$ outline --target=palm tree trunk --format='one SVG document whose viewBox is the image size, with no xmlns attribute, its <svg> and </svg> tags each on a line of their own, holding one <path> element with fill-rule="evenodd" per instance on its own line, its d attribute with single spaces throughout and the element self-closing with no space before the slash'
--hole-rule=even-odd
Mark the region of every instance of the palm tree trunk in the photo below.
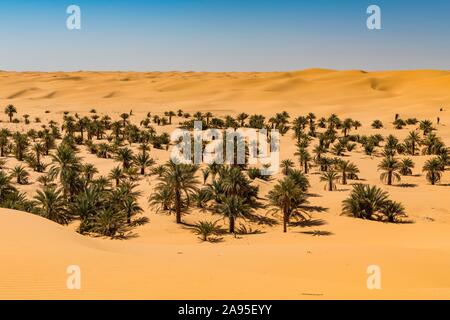
<svg viewBox="0 0 450 320">
<path fill-rule="evenodd" d="M 234 216 L 230 216 L 229 219 L 229 232 L 231 233 L 235 233 L 235 218 Z"/>
<path fill-rule="evenodd" d="M 175 202 L 176 218 L 176 222 L 177 224 L 181 224 L 182 223 L 181 218 L 181 195 L 179 190 L 176 190 L 175 198 Z"/>
<path fill-rule="evenodd" d="M 390 171 L 388 174 L 388 185 L 392 185 L 392 174 Z"/>
<path fill-rule="evenodd" d="M 342 184 L 345 185 L 347 184 L 347 180 L 346 173 L 347 172 L 343 171 L 342 178 Z"/>
<path fill-rule="evenodd" d="M 283 232 L 286 233 L 287 233 L 287 226 L 289 221 L 288 221 L 289 219 L 287 214 L 285 213 L 284 212 L 283 227 Z"/>
</svg>

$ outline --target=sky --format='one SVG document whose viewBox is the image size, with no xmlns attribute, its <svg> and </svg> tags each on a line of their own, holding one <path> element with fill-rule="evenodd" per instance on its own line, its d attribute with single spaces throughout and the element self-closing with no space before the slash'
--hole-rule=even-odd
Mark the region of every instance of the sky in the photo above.
<svg viewBox="0 0 450 320">
<path fill-rule="evenodd" d="M 450 0 L 419 0 L 266 0 L 73 0 L 69 1 L 51 0 L 0 0 L 0 70 L 33 71 L 75 71 L 80 70 L 159 71 L 286 71 L 314 68 L 382 70 L 424 69 L 450 70 Z M 368 5 L 377 4 L 381 9 L 382 30 L 369 30 L 366 25 Z M 81 30 L 67 30 L 67 7 L 74 4 L 81 8 Z"/>
</svg>

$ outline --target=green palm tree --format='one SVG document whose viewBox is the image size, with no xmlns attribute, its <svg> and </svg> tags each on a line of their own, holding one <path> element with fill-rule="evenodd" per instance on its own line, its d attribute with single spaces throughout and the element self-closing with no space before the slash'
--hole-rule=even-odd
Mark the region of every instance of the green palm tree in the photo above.
<svg viewBox="0 0 450 320">
<path fill-rule="evenodd" d="M 44 153 L 45 152 L 45 148 L 43 144 L 39 143 L 35 143 L 32 147 L 32 149 L 36 157 L 36 161 L 39 166 L 41 163 L 41 157 Z"/>
<path fill-rule="evenodd" d="M 189 203 L 189 195 L 197 189 L 198 181 L 195 174 L 199 167 L 185 164 L 177 164 L 171 161 L 166 164 L 166 169 L 159 178 L 160 182 L 156 189 L 162 189 L 166 188 L 171 191 L 170 197 L 173 202 L 177 224 L 182 223 L 181 217 L 183 202 Z"/>
<path fill-rule="evenodd" d="M 245 121 L 249 116 L 249 115 L 245 113 L 241 113 L 237 115 L 236 120 L 240 121 L 240 126 L 243 127 L 244 127 L 244 123 Z"/>
<path fill-rule="evenodd" d="M 170 188 L 166 186 L 164 188 L 160 189 L 155 189 L 148 199 L 149 203 L 150 206 L 156 208 L 158 212 L 159 211 L 161 210 L 164 211 L 171 211 L 172 209 L 173 203 L 172 190 L 168 189 Z"/>
<path fill-rule="evenodd" d="M 15 106 L 11 104 L 7 106 L 4 111 L 5 113 L 6 114 L 7 114 L 9 118 L 9 121 L 11 124 L 12 120 L 12 119 L 15 113 L 17 113 L 17 110 Z"/>
<path fill-rule="evenodd" d="M 347 184 L 347 180 L 348 176 L 350 173 L 351 171 L 354 175 L 355 174 L 359 171 L 355 164 L 354 164 L 349 161 L 342 160 L 338 160 L 337 164 L 336 166 L 340 173 L 342 178 L 342 184 L 345 185 Z"/>
<path fill-rule="evenodd" d="M 221 227 L 217 225 L 217 221 L 215 222 L 204 221 L 200 221 L 194 225 L 193 228 L 193 232 L 198 235 L 199 235 L 201 240 L 205 242 L 211 240 L 211 236 L 217 235 L 221 233 Z"/>
<path fill-rule="evenodd" d="M 299 157 L 300 164 L 301 164 L 304 170 L 304 173 L 307 174 L 308 172 L 309 167 L 309 163 L 312 159 L 312 158 L 307 149 L 302 147 L 301 146 L 295 154 L 295 155 Z"/>
<path fill-rule="evenodd" d="M 277 211 L 281 211 L 283 218 L 283 232 L 286 233 L 291 217 L 300 214 L 300 210 L 303 205 L 307 203 L 307 199 L 304 192 L 296 183 L 291 177 L 287 177 L 280 181 L 279 181 L 269 193 L 268 198 L 271 206 L 275 207 Z"/>
<path fill-rule="evenodd" d="M 34 198 L 37 203 L 37 213 L 42 216 L 50 220 L 60 224 L 67 225 L 71 218 L 69 213 L 67 209 L 65 198 L 62 194 L 61 191 L 53 188 L 45 188 L 42 190 L 38 190 L 36 195 Z"/>
<path fill-rule="evenodd" d="M 398 219 L 402 217 L 406 217 L 405 209 L 403 205 L 401 203 L 389 200 L 384 203 L 384 204 L 380 210 L 381 213 L 386 217 L 388 222 L 393 223 L 394 223 L 398 222 Z"/>
<path fill-rule="evenodd" d="M 118 166 L 117 166 L 111 170 L 108 177 L 112 180 L 116 181 L 115 182 L 116 187 L 118 187 L 120 184 L 121 180 L 125 178 L 125 175 L 123 170 Z"/>
<path fill-rule="evenodd" d="M 18 165 L 11 169 L 11 175 L 10 173 L 11 178 L 15 178 L 18 185 L 24 185 L 28 183 L 29 174 L 23 166 Z"/>
<path fill-rule="evenodd" d="M 427 173 L 426 174 L 426 178 L 433 186 L 441 180 L 443 169 L 442 171 L 442 166 L 438 158 L 434 158 L 429 160 L 424 164 L 422 171 Z"/>
<path fill-rule="evenodd" d="M 425 136 L 429 134 L 434 130 L 432 122 L 429 120 L 422 120 L 419 125 L 419 129 L 423 131 L 423 135 Z"/>
<path fill-rule="evenodd" d="M 251 207 L 246 203 L 245 199 L 241 197 L 236 195 L 230 196 L 222 196 L 222 200 L 218 207 L 218 211 L 223 215 L 229 219 L 229 233 L 235 233 L 235 224 L 236 220 L 240 217 L 244 218 L 248 216 L 251 211 Z"/>
<path fill-rule="evenodd" d="M 127 113 L 122 113 L 120 116 L 120 117 L 122 120 L 122 127 L 125 128 L 128 122 L 128 120 L 130 117 L 131 116 Z"/>
<path fill-rule="evenodd" d="M 290 171 L 294 167 L 294 163 L 293 161 L 289 159 L 286 159 L 282 161 L 280 167 L 282 168 L 282 172 L 284 175 L 288 175 Z"/>
<path fill-rule="evenodd" d="M 115 158 L 115 160 L 121 162 L 124 169 L 126 169 L 130 168 L 134 157 L 133 152 L 130 148 L 125 147 L 123 148 L 118 149 Z"/>
<path fill-rule="evenodd" d="M 307 192 L 308 188 L 309 190 L 310 185 L 309 181 L 305 174 L 299 170 L 293 169 L 291 171 L 290 169 L 289 175 L 288 175 L 303 192 Z"/>
<path fill-rule="evenodd" d="M 17 192 L 16 188 L 11 184 L 11 177 L 6 174 L 3 170 L 0 170 L 0 204 L 4 202 L 6 200 L 15 192 Z"/>
<path fill-rule="evenodd" d="M 140 152 L 134 159 L 135 162 L 137 166 L 139 166 L 141 175 L 145 175 L 145 172 L 146 168 L 150 167 L 155 164 L 155 161 L 151 158 L 149 154 L 144 152 Z"/>
<path fill-rule="evenodd" d="M 8 129 L 2 128 L 0 131 L 0 157 L 4 157 L 5 155 L 5 149 L 7 146 L 9 142 L 8 138 L 9 140 L 10 133 Z"/>
<path fill-rule="evenodd" d="M 405 176 L 410 175 L 412 175 L 412 170 L 414 167 L 415 166 L 414 163 L 411 158 L 405 158 L 401 160 L 400 165 L 400 173 Z"/>
<path fill-rule="evenodd" d="M 206 122 L 207 126 L 209 126 L 210 122 L 210 120 L 213 116 L 214 115 L 210 112 L 206 112 L 205 114 Z"/>
<path fill-rule="evenodd" d="M 81 166 L 81 173 L 82 173 L 84 178 L 88 184 L 91 183 L 94 177 L 94 175 L 99 173 L 98 169 L 92 164 L 90 163 L 86 163 Z"/>
<path fill-rule="evenodd" d="M 68 144 L 62 144 L 57 148 L 55 153 L 51 155 L 52 161 L 52 165 L 49 172 L 51 176 L 55 177 L 59 177 L 62 188 L 63 188 L 64 196 L 67 196 L 68 193 L 73 194 L 73 182 L 80 177 L 78 176 L 80 169 L 80 158 L 76 156 L 75 152 Z"/>
<path fill-rule="evenodd" d="M 371 125 L 373 129 L 379 129 L 383 128 L 383 123 L 379 120 L 374 120 L 372 124 Z"/>
<path fill-rule="evenodd" d="M 343 201 L 342 209 L 342 213 L 348 215 L 352 216 L 356 218 L 367 219 L 372 220 L 377 213 L 383 208 L 388 200 L 388 193 L 375 186 L 366 185 L 362 184 L 357 184 L 353 186 L 353 190 L 348 198 Z"/>
<path fill-rule="evenodd" d="M 378 171 L 382 171 L 381 175 L 380 176 L 380 180 L 387 182 L 388 185 L 392 185 L 393 181 L 398 180 L 396 181 L 400 181 L 401 179 L 399 172 L 401 168 L 401 164 L 400 163 L 396 158 L 392 157 L 387 157 L 382 160 L 382 161 L 378 166 Z"/>
<path fill-rule="evenodd" d="M 15 143 L 14 147 L 15 155 L 17 159 L 17 160 L 22 161 L 24 160 L 24 157 L 29 146 L 28 136 L 26 134 L 22 134 L 18 132 L 16 132 L 13 136 L 14 143 Z"/>
<path fill-rule="evenodd" d="M 137 201 L 134 197 L 130 196 L 126 196 L 123 201 L 122 205 L 125 213 L 127 217 L 127 223 L 131 225 L 131 218 L 135 215 L 143 212 L 143 210 L 139 205 Z"/>
<path fill-rule="evenodd" d="M 421 139 L 418 132 L 416 131 L 411 131 L 405 140 L 406 144 L 411 146 L 411 155 L 416 155 L 416 151 L 418 145 L 419 147 L 421 143 Z"/>
<path fill-rule="evenodd" d="M 336 190 L 336 183 L 340 178 L 339 174 L 335 171 L 330 170 L 321 174 L 320 179 L 321 182 L 326 182 L 325 189 L 325 190 L 332 191 Z"/>
<path fill-rule="evenodd" d="M 114 238 L 118 233 L 122 234 L 126 231 L 125 226 L 126 216 L 123 211 L 118 211 L 113 208 L 108 207 L 108 208 L 101 209 L 99 213 L 95 217 L 92 230 L 97 233 L 102 235 Z"/>
</svg>

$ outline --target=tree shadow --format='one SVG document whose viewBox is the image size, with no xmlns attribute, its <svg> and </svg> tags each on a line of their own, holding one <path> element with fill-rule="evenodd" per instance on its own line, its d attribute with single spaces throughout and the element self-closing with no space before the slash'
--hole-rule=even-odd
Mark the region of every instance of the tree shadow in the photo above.
<svg viewBox="0 0 450 320">
<path fill-rule="evenodd" d="M 322 226 L 327 224 L 325 220 L 321 219 L 311 219 L 309 220 L 304 220 L 295 222 L 291 222 L 290 225 L 294 227 L 298 226 L 299 227 L 313 227 Z"/>
<path fill-rule="evenodd" d="M 141 217 L 134 219 L 130 225 L 131 227 L 135 227 L 142 226 L 149 223 L 150 221 L 151 220 L 147 217 Z"/>
<path fill-rule="evenodd" d="M 140 236 L 137 233 L 129 232 L 125 233 L 121 233 L 112 237 L 111 238 L 111 239 L 116 240 L 126 240 L 138 238 Z"/>
<path fill-rule="evenodd" d="M 249 214 L 247 218 L 250 222 L 253 222 L 261 225 L 274 226 L 279 224 L 279 223 L 276 219 L 266 216 L 255 214 Z"/>
<path fill-rule="evenodd" d="M 312 230 L 314 231 L 305 231 L 299 233 L 315 236 L 331 236 L 335 234 L 333 232 L 317 230 Z"/>
<path fill-rule="evenodd" d="M 324 207 L 320 206 L 305 206 L 301 208 L 308 213 L 315 212 L 321 213 L 325 212 L 328 212 L 329 208 Z"/>
<path fill-rule="evenodd" d="M 406 188 L 414 188 L 418 186 L 417 184 L 409 183 L 403 183 L 395 185 L 394 184 L 395 187 Z"/>
<path fill-rule="evenodd" d="M 308 198 L 309 197 L 313 197 L 314 198 L 315 197 L 320 198 L 318 197 L 323 197 L 323 195 L 315 193 L 307 193 Z"/>
</svg>

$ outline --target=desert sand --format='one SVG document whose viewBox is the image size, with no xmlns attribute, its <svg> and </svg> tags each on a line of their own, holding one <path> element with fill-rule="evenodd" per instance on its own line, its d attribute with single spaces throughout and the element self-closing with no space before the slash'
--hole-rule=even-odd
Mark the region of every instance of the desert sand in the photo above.
<svg viewBox="0 0 450 320">
<path fill-rule="evenodd" d="M 430 156 L 415 156 L 414 176 L 402 177 L 402 182 L 411 187 L 389 186 L 381 183 L 377 169 L 380 158 L 367 156 L 359 151 L 349 153 L 349 159 L 358 165 L 364 183 L 376 185 L 389 192 L 391 199 L 403 202 L 411 224 L 389 224 L 341 216 L 341 203 L 351 191 L 351 185 L 339 185 L 336 192 L 326 192 L 318 175 L 310 174 L 311 192 L 310 204 L 321 209 L 312 213 L 311 224 L 290 228 L 288 234 L 283 234 L 281 225 L 267 226 L 251 225 L 264 233 L 234 237 L 227 235 L 221 243 L 203 243 L 185 227 L 175 224 L 174 216 L 159 214 L 147 205 L 147 197 L 156 183 L 153 177 L 144 178 L 139 185 L 144 194 L 140 201 L 150 222 L 133 230 L 136 236 L 126 240 L 87 237 L 76 233 L 73 225 L 65 227 L 35 215 L 0 208 L 0 299 L 19 299 L 282 299 L 450 299 L 450 211 L 448 207 L 450 192 L 450 174 L 445 172 L 439 185 L 431 186 L 420 169 Z M 413 125 L 397 131 L 391 126 L 396 112 L 405 118 L 412 117 L 434 121 L 440 117 L 437 133 L 446 144 L 450 145 L 450 72 L 433 70 L 375 72 L 310 69 L 303 71 L 284 73 L 116 73 L 81 72 L 71 73 L 26 73 L 0 72 L 0 105 L 14 104 L 18 110 L 18 119 L 24 114 L 42 118 L 42 124 L 52 120 L 60 122 L 64 111 L 86 115 L 94 107 L 99 115 L 108 114 L 115 120 L 121 113 L 133 110 L 133 121 L 139 122 L 150 110 L 154 114 L 182 108 L 185 112 L 208 111 L 220 116 L 227 114 L 234 116 L 240 112 L 270 116 L 282 111 L 290 112 L 291 118 L 313 112 L 319 117 L 335 113 L 341 118 L 350 117 L 363 123 L 358 134 L 393 134 L 403 140 Z M 369 265 L 379 265 L 382 273 L 382 290 L 368 290 L 366 269 Z M 82 276 L 82 290 L 67 290 L 68 265 L 80 265 Z M 290 131 L 281 139 L 281 159 L 294 159 L 297 165 L 295 144 Z M 88 154 L 83 148 L 83 161 L 95 164 L 102 174 L 107 174 L 117 163 Z M 194 210 L 182 218 L 190 224 L 206 217 L 217 220 L 220 216 L 209 217 L 207 213 Z M 152 149 L 151 155 L 160 165 L 169 159 L 168 151 Z M 0 126 L 19 131 L 27 131 L 23 123 L 9 124 L 4 114 Z M 36 173 L 31 172 L 31 184 L 20 188 L 31 196 L 37 188 Z M 275 182 L 258 181 L 261 196 L 265 197 Z M 369 127 L 374 118 L 382 120 L 387 126 L 380 131 Z M 171 132 L 179 121 L 174 116 L 174 126 L 154 127 L 159 131 Z M 13 166 L 17 161 L 9 157 L 7 167 Z M 328 232 L 323 236 L 313 236 L 314 231 Z"/>
</svg>

